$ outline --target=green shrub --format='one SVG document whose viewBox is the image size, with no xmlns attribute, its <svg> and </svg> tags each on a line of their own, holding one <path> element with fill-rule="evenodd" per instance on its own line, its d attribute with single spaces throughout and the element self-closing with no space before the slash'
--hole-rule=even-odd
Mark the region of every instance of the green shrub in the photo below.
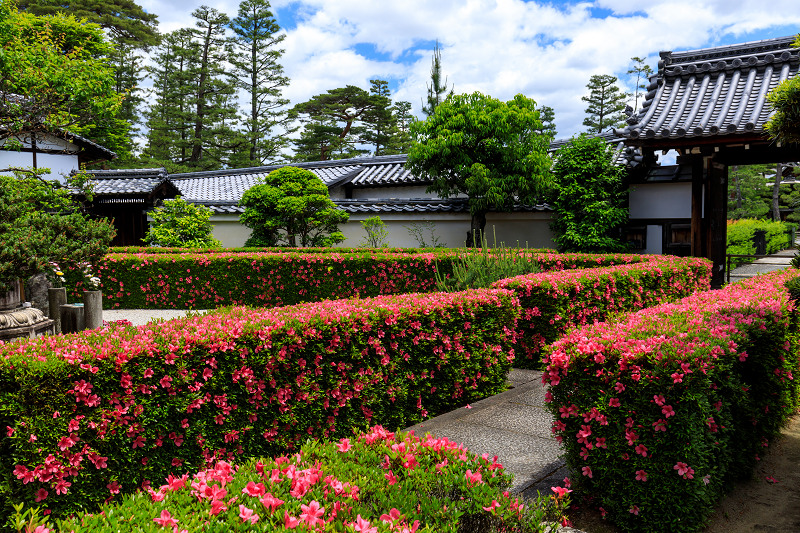
<svg viewBox="0 0 800 533">
<path fill-rule="evenodd" d="M 506 279 L 496 282 L 492 287 L 513 290 L 519 298 L 523 309 L 521 318 L 518 324 L 515 367 L 524 368 L 541 368 L 540 359 L 543 347 L 559 338 L 572 328 L 607 319 L 616 314 L 634 311 L 682 298 L 700 290 L 709 290 L 711 263 L 705 259 L 664 256 L 635 256 L 648 261 L 595 268 L 560 270 Z M 540 264 L 547 265 L 543 257 L 539 257 Z"/>
<path fill-rule="evenodd" d="M 195 471 L 216 458 L 229 461 L 287 452 L 310 438 L 342 437 L 376 422 L 396 429 L 504 390 L 513 357 L 511 339 L 519 309 L 518 300 L 507 290 L 481 290 L 458 293 L 418 294 L 320 302 L 273 309 L 238 308 L 134 328 L 115 328 L 0 345 L 0 449 L 5 459 L 0 465 L 0 509 L 9 517 L 13 502 L 33 502 L 57 515 L 95 506 L 119 492 L 128 493 L 173 473 Z"/>
<path fill-rule="evenodd" d="M 727 254 L 754 255 L 756 251 L 753 241 L 753 237 L 756 231 L 766 231 L 766 254 L 772 254 L 784 249 L 791 248 L 794 244 L 788 242 L 787 232 L 792 228 L 792 224 L 751 219 L 741 219 L 729 223 L 727 227 Z M 752 262 L 752 259 L 742 258 L 732 258 L 730 263 L 734 266 Z"/>
<path fill-rule="evenodd" d="M 388 230 L 386 230 L 385 225 L 379 216 L 373 216 L 359 222 L 366 233 L 366 237 L 360 242 L 364 247 L 375 248 L 383 248 L 387 245 Z"/>
<path fill-rule="evenodd" d="M 298 455 L 248 461 L 238 469 L 227 463 L 220 462 L 198 473 L 191 479 L 186 476 L 169 478 L 161 487 L 124 498 L 119 504 L 103 506 L 103 514 L 83 515 L 58 523 L 59 531 L 86 530 L 102 532 L 162 531 L 162 525 L 177 526 L 177 530 L 222 532 L 235 531 L 285 531 L 297 527 L 304 532 L 322 526 L 329 531 L 389 531 L 448 532 L 468 531 L 472 533 L 505 532 L 544 532 L 550 523 L 559 522 L 564 501 L 551 496 L 522 504 L 505 491 L 511 481 L 496 459 L 475 456 L 451 441 L 427 436 L 421 439 L 411 434 L 394 434 L 378 426 L 359 436 L 329 443 L 307 442 Z"/>
<path fill-rule="evenodd" d="M 221 242 L 212 236 L 212 226 L 209 221 L 213 211 L 207 207 L 186 202 L 180 197 L 164 201 L 162 206 L 151 211 L 150 215 L 153 219 L 144 241 L 153 246 L 171 247 L 180 246 L 192 248 L 199 248 L 206 247 L 217 248 L 221 247 Z"/>
<path fill-rule="evenodd" d="M 720 497 L 733 480 L 749 476 L 758 456 L 798 407 L 798 382 L 792 374 L 798 372 L 798 319 L 789 304 L 783 282 L 799 274 L 792 270 L 757 277 L 719 291 L 701 292 L 673 304 L 659 306 L 631 314 L 615 322 L 598 323 L 569 333 L 548 349 L 545 379 L 551 386 L 546 399 L 555 418 L 553 429 L 557 439 L 563 443 L 573 482 L 596 501 L 601 508 L 623 531 L 676 532 L 700 531 Z"/>
</svg>

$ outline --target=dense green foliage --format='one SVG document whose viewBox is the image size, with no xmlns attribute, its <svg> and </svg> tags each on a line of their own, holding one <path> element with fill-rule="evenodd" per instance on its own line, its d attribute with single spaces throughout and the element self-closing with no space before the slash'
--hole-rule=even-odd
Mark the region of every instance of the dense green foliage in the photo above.
<svg viewBox="0 0 800 533">
<path fill-rule="evenodd" d="M 249 104 L 244 123 L 249 149 L 246 160 L 241 161 L 241 166 L 258 166 L 281 159 L 283 149 L 289 141 L 282 133 L 287 130 L 289 117 L 283 108 L 290 102 L 281 94 L 289 82 L 279 61 L 284 51 L 279 48 L 286 36 L 280 30 L 267 0 L 244 0 L 239 6 L 238 16 L 231 21 L 231 28 L 235 36 L 236 53 L 231 55 L 230 60 L 237 70 L 238 86 L 248 94 Z"/>
<path fill-rule="evenodd" d="M 767 99 L 775 111 L 765 127 L 770 136 L 777 141 L 789 144 L 800 144 L 800 77 L 795 76 L 787 79 L 782 82 L 774 89 L 768 93 Z M 800 35 L 794 43 L 794 47 L 800 47 Z"/>
<path fill-rule="evenodd" d="M 589 133 L 601 133 L 606 129 L 624 126 L 625 118 L 624 110 L 626 106 L 626 101 L 629 95 L 622 91 L 617 84 L 617 77 L 609 75 L 592 75 L 588 84 L 589 95 L 581 98 L 589 105 L 585 111 L 587 115 L 583 122 Z"/>
<path fill-rule="evenodd" d="M 352 430 L 377 423 L 401 428 L 503 390 L 511 363 L 511 339 L 505 332 L 513 329 L 520 308 L 516 297 L 507 290 L 485 290 L 450 294 L 440 293 L 316 302 L 299 306 L 265 309 L 238 308 L 136 328 L 112 328 L 0 346 L 0 448 L 5 459 L 0 466 L 0 508 L 4 517 L 11 516 L 10 503 L 23 502 L 48 509 L 58 516 L 97 505 L 120 492 L 128 494 L 177 472 L 196 471 L 214 459 L 230 461 L 295 450 L 308 439 L 352 436 Z"/>
<path fill-rule="evenodd" d="M 502 245 L 489 250 L 485 237 L 482 241 L 480 249 L 444 258 L 443 261 L 451 262 L 449 267 L 442 268 L 437 261 L 436 278 L 436 289 L 447 293 L 477 288 L 489 288 L 494 282 L 504 279 L 526 274 L 531 274 L 541 272 L 534 254 L 526 251 L 509 248 Z"/>
<path fill-rule="evenodd" d="M 87 530 L 98 533 L 129 531 L 133 523 L 139 532 L 161 532 L 163 526 L 175 525 L 182 531 L 226 532 L 243 530 L 284 531 L 322 526 L 327 531 L 353 531 L 365 533 L 381 531 L 414 531 L 421 533 L 468 531 L 472 533 L 514 532 L 545 533 L 551 523 L 559 523 L 567 498 L 547 496 L 523 502 L 506 491 L 510 478 L 496 460 L 464 451 L 457 443 L 444 439 L 391 432 L 377 425 L 364 433 L 334 442 L 306 442 L 298 455 L 247 461 L 239 468 L 221 461 L 197 473 L 192 479 L 172 477 L 161 488 L 125 498 L 121 503 L 104 506 L 101 513 L 80 516 L 58 524 L 58 531 Z M 237 504 L 229 504 L 228 494 L 237 496 Z"/>
<path fill-rule="evenodd" d="M 800 325 L 782 283 L 799 274 L 792 269 L 753 278 L 717 291 L 700 292 L 676 303 L 652 308 L 573 331 L 548 348 L 546 380 L 550 385 L 549 401 L 555 435 L 563 443 L 573 486 L 579 486 L 622 531 L 663 533 L 700 532 L 717 502 L 732 482 L 750 476 L 756 461 L 798 407 L 798 344 Z"/>
<path fill-rule="evenodd" d="M 727 244 L 726 253 L 733 254 L 752 255 L 756 253 L 753 237 L 757 231 L 765 231 L 766 254 L 772 254 L 781 250 L 792 248 L 794 244 L 790 240 L 788 233 L 794 225 L 787 223 L 748 219 L 743 219 L 729 223 L 727 227 Z M 737 265 L 752 262 L 752 259 L 742 258 L 731 258 L 732 264 Z"/>
<path fill-rule="evenodd" d="M 534 205 L 541 202 L 548 188 L 550 159 L 547 152 L 551 138 L 544 127 L 534 101 L 521 94 L 507 103 L 476 92 L 469 95 L 455 95 L 442 102 L 426 120 L 412 123 L 411 127 L 414 143 L 409 151 L 406 166 L 414 174 L 428 178 L 433 182 L 427 189 L 445 199 L 462 194 L 468 196 L 472 219 L 470 235 L 483 234 L 486 222 L 486 213 L 490 211 L 511 211 L 515 204 Z"/>
<path fill-rule="evenodd" d="M 0 176 L 0 292 L 7 290 L 12 282 L 23 279 L 51 268 L 50 263 L 56 263 L 62 268 L 75 268 L 81 262 L 97 262 L 105 255 L 114 234 L 113 225 L 107 221 L 90 219 L 80 212 L 79 207 L 73 203 L 67 190 L 56 183 L 28 175 Z"/>
<path fill-rule="evenodd" d="M 99 26 L 81 21 L 73 17 L 60 14 L 40 17 L 27 13 L 18 13 L 12 0 L 1 0 L 0 6 L 0 76 L 0 138 L 21 142 L 23 137 L 42 132 L 61 133 L 65 130 L 88 137 L 112 150 L 124 152 L 129 143 L 128 134 L 129 125 L 116 117 L 123 97 L 115 91 L 115 73 L 103 58 L 112 51 Z"/>
<path fill-rule="evenodd" d="M 677 258 L 669 256 L 646 256 L 645 260 L 623 255 L 606 257 L 606 264 L 598 263 L 596 268 L 556 270 L 539 256 L 538 261 L 548 272 L 501 280 L 490 286 L 513 290 L 520 299 L 523 310 L 517 329 L 516 357 L 515 366 L 521 368 L 541 368 L 541 358 L 544 347 L 574 328 L 597 321 L 603 321 L 615 316 L 683 298 L 697 291 L 709 290 L 710 285 L 711 265 L 708 260 L 696 258 Z"/>
<path fill-rule="evenodd" d="M 555 184 L 554 197 L 549 203 L 553 210 L 553 221 L 551 225 L 554 235 L 553 239 L 562 252 L 605 253 L 626 251 L 626 245 L 622 239 L 621 227 L 628 221 L 627 190 L 623 182 L 624 168 L 615 164 L 613 147 L 608 145 L 601 137 L 579 135 L 560 148 L 554 156 L 553 177 Z"/>
<path fill-rule="evenodd" d="M 165 200 L 162 206 L 155 209 L 149 213 L 152 221 L 144 240 L 151 246 L 170 247 L 182 247 L 193 248 L 220 247 L 222 243 L 212 236 L 212 227 L 209 221 L 212 214 L 211 208 L 189 203 L 178 197 L 171 200 Z"/>
<path fill-rule="evenodd" d="M 361 244 L 366 247 L 373 248 L 384 248 L 387 244 L 388 230 L 386 230 L 384 222 L 377 215 L 375 216 L 367 218 L 359 223 L 365 231 L 366 235 L 362 240 Z"/>
<path fill-rule="evenodd" d="M 244 246 L 274 246 L 278 244 L 285 244 L 292 247 L 299 246 L 329 246 L 344 240 L 344 236 L 338 229 L 338 225 L 347 221 L 350 215 L 338 209 L 330 199 L 327 186 L 313 172 L 295 167 L 288 166 L 277 169 L 266 176 L 257 184 L 245 192 L 239 204 L 246 209 L 240 218 L 242 224 L 252 229 L 252 234 Z"/>
</svg>

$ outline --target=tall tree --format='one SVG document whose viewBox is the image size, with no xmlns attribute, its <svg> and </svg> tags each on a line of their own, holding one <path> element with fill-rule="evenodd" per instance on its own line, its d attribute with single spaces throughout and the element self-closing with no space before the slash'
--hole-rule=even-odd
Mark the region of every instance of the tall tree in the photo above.
<svg viewBox="0 0 800 533">
<path fill-rule="evenodd" d="M 207 6 L 202 5 L 191 14 L 196 20 L 196 33 L 199 46 L 199 54 L 194 99 L 194 126 L 192 150 L 187 162 L 191 166 L 197 168 L 219 168 L 223 163 L 223 159 L 237 144 L 230 122 L 237 115 L 237 108 L 231 96 L 235 94 L 235 83 L 225 69 L 225 62 L 232 54 L 231 41 L 225 36 L 226 28 L 230 21 L 227 15 Z"/>
<path fill-rule="evenodd" d="M 590 133 L 602 133 L 604 129 L 623 125 L 625 118 L 624 111 L 628 95 L 621 90 L 617 84 L 617 77 L 609 75 L 592 75 L 587 86 L 590 92 L 589 96 L 585 96 L 581 99 L 589 104 L 586 110 L 587 115 L 582 124 L 587 126 Z"/>
<path fill-rule="evenodd" d="M 114 72 L 102 58 L 110 54 L 110 47 L 98 26 L 80 21 L 71 16 L 58 15 L 41 17 L 26 13 L 18 13 L 12 1 L 2 0 L 0 4 L 0 83 L 0 138 L 10 138 L 37 133 L 68 130 L 85 136 L 118 152 L 124 152 L 129 145 L 128 124 L 116 117 L 123 98 L 114 89 Z"/>
<path fill-rule="evenodd" d="M 270 3 L 266 0 L 244 0 L 239 6 L 238 16 L 232 20 L 230 26 L 235 35 L 235 47 L 237 51 L 230 59 L 237 70 L 238 86 L 249 96 L 249 107 L 244 121 L 249 147 L 248 162 L 251 167 L 279 159 L 288 142 L 285 134 L 289 126 L 289 119 L 286 107 L 290 101 L 281 95 L 289 82 L 279 61 L 284 51 L 278 47 L 284 41 L 286 34 L 280 34 L 280 28 L 270 10 Z"/>
<path fill-rule="evenodd" d="M 441 54 L 441 50 L 439 47 L 438 40 L 436 40 L 433 53 L 431 71 L 431 83 L 427 87 L 427 102 L 422 108 L 423 113 L 428 116 L 434 115 L 436 109 L 446 97 L 453 94 L 453 88 L 451 88 L 448 95 L 447 80 L 446 76 L 442 81 Z"/>
<path fill-rule="evenodd" d="M 294 118 L 298 118 L 305 123 L 300 139 L 295 141 L 295 161 L 321 161 L 358 155 L 367 152 L 355 146 L 363 133 L 364 128 L 361 122 L 366 114 L 372 112 L 376 106 L 375 98 L 366 91 L 356 86 L 349 85 L 343 88 L 332 89 L 323 94 L 313 96 L 309 101 L 295 105 L 290 114 Z"/>
<path fill-rule="evenodd" d="M 634 113 L 638 110 L 638 102 L 640 91 L 644 92 L 647 86 L 647 82 L 653 73 L 653 71 L 651 67 L 645 63 L 646 58 L 635 56 L 630 59 L 634 63 L 627 72 L 632 78 L 635 74 Z"/>
<path fill-rule="evenodd" d="M 360 140 L 364 143 L 374 146 L 373 156 L 386 155 L 388 148 L 397 129 L 396 121 L 391 108 L 391 93 L 388 86 L 388 82 L 384 80 L 374 79 L 370 81 L 370 92 L 374 106 L 363 115 L 363 132 Z"/>
<path fill-rule="evenodd" d="M 768 190 L 767 185 L 769 180 L 765 175 L 772 170 L 769 165 L 752 165 L 746 166 L 734 165 L 729 168 L 728 193 L 729 193 L 728 212 L 728 219 L 763 218 L 771 209 L 765 196 Z"/>
<path fill-rule="evenodd" d="M 147 164 L 167 167 L 170 172 L 186 171 L 193 144 L 192 135 L 194 123 L 191 103 L 199 53 L 199 46 L 193 39 L 193 29 L 183 28 L 165 35 L 152 58 L 153 64 L 147 69 L 153 81 L 151 92 L 152 99 L 146 115 L 147 121 L 147 141 L 142 158 Z"/>
<path fill-rule="evenodd" d="M 445 198 L 462 195 L 468 196 L 472 218 L 470 236 L 483 231 L 486 223 L 486 215 L 489 210 L 511 211 L 516 203 L 535 204 L 542 201 L 549 187 L 549 172 L 550 159 L 547 154 L 551 136 L 537 132 L 544 127 L 534 101 L 520 94 L 510 101 L 504 102 L 477 92 L 469 95 L 453 95 L 440 104 L 435 113 L 425 120 L 412 123 L 411 130 L 415 140 L 408 155 L 407 168 L 418 175 L 428 177 L 433 181 L 427 191 L 436 193 Z"/>
<path fill-rule="evenodd" d="M 412 103 L 405 101 L 399 101 L 394 103 L 391 109 L 395 126 L 395 131 L 385 151 L 386 155 L 408 153 L 412 144 L 412 140 L 410 130 L 410 125 L 414 118 L 411 112 Z"/>
<path fill-rule="evenodd" d="M 555 113 L 553 108 L 549 106 L 539 106 L 540 117 L 543 126 L 539 132 L 540 133 L 548 135 L 552 138 L 556 138 L 557 132 L 555 122 Z"/>
<path fill-rule="evenodd" d="M 796 145 L 800 143 L 800 76 L 794 76 L 783 81 L 774 89 L 768 93 L 767 99 L 775 111 L 765 126 L 771 138 L 783 143 Z M 800 48 L 800 34 L 792 45 Z"/>
</svg>

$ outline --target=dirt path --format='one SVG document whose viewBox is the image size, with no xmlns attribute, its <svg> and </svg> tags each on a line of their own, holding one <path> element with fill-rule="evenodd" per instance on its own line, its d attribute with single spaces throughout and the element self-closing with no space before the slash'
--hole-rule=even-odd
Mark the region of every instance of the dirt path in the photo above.
<svg viewBox="0 0 800 533">
<path fill-rule="evenodd" d="M 751 480 L 738 484 L 718 505 L 708 526 L 702 533 L 747 533 L 758 532 L 781 533 L 800 533 L 800 415 L 796 415 L 782 432 L 782 437 L 774 442 L 758 464 Z M 619 530 L 601 519 L 599 513 L 586 509 L 581 509 L 574 513 L 567 513 L 573 520 L 575 528 L 588 533 L 618 533 Z"/>
<path fill-rule="evenodd" d="M 753 479 L 747 482 L 739 484 L 719 505 L 705 533 L 748 533 L 756 531 L 796 533 L 800 532 L 800 414 L 792 419 L 789 426 L 782 432 L 783 437 L 772 444 L 770 451 L 758 464 Z M 767 479 L 771 478 L 778 482 L 773 483 Z"/>
</svg>

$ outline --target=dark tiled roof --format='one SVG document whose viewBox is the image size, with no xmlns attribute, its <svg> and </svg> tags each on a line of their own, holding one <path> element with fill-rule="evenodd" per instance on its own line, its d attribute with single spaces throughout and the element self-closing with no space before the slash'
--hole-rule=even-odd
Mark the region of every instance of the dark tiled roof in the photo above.
<svg viewBox="0 0 800 533">
<path fill-rule="evenodd" d="M 100 170 L 86 171 L 93 176 L 94 194 L 100 196 L 127 195 L 146 195 L 151 193 L 165 182 L 169 183 L 167 172 L 163 167 L 153 169 L 132 169 Z"/>
<path fill-rule="evenodd" d="M 408 157 L 405 153 L 400 155 L 380 156 L 366 160 L 360 166 L 357 173 L 348 178 L 347 183 L 355 187 L 370 187 L 416 185 L 429 184 L 430 180 L 416 176 L 404 167 Z"/>
<path fill-rule="evenodd" d="M 795 37 L 785 37 L 728 46 L 680 52 L 662 52 L 657 74 L 653 76 L 641 111 L 628 120 L 628 126 L 617 132 L 627 139 L 673 139 L 750 134 L 760 134 L 773 109 L 766 103 L 766 94 L 784 80 L 796 75 L 800 66 L 800 50 L 792 47 Z"/>
</svg>

